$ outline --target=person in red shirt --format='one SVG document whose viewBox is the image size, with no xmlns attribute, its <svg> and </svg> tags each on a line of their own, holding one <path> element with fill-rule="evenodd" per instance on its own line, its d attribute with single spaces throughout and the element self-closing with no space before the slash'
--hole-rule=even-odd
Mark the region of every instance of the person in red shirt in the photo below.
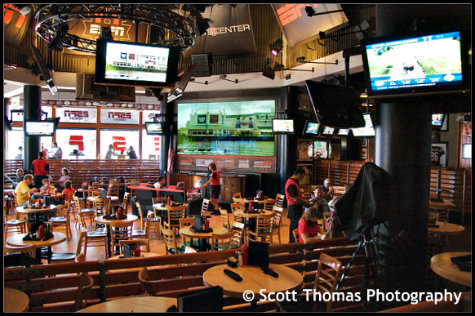
<svg viewBox="0 0 475 316">
<path fill-rule="evenodd" d="M 308 208 L 300 219 L 298 224 L 298 228 L 299 242 L 305 244 L 316 241 L 322 238 L 317 234 L 324 234 L 319 224 L 318 225 L 318 221 L 322 216 L 324 205 L 320 202 L 316 202 L 313 206 Z"/>
<path fill-rule="evenodd" d="M 75 190 L 76 189 L 72 188 L 72 184 L 70 180 L 64 182 L 65 189 L 62 192 L 65 202 L 71 202 L 73 199 L 74 194 L 75 196 Z"/>
<path fill-rule="evenodd" d="M 220 179 L 220 175 L 218 171 L 217 170 L 216 164 L 212 162 L 212 163 L 209 164 L 208 168 L 211 173 L 211 176 L 209 180 L 204 184 L 204 188 L 211 184 L 210 188 L 211 202 L 213 205 L 215 209 L 213 213 L 211 214 L 216 215 L 220 215 L 219 210 L 219 206 L 218 201 L 221 190 Z"/>
<path fill-rule="evenodd" d="M 298 229 L 298 220 L 302 217 L 303 213 L 303 206 L 309 206 L 309 201 L 304 199 L 303 199 L 301 191 L 300 192 L 299 182 L 303 180 L 306 175 L 304 168 L 298 167 L 294 172 L 292 176 L 287 180 L 285 187 L 285 192 L 288 208 L 288 212 L 287 216 L 290 220 L 289 235 L 289 241 L 290 243 L 294 242 L 293 230 Z"/>
<path fill-rule="evenodd" d="M 42 185 L 42 180 L 46 178 L 48 178 L 49 168 L 49 164 L 44 158 L 44 153 L 39 151 L 38 155 L 38 159 L 33 160 L 30 172 L 34 175 L 34 179 L 35 187 L 39 189 Z"/>
</svg>

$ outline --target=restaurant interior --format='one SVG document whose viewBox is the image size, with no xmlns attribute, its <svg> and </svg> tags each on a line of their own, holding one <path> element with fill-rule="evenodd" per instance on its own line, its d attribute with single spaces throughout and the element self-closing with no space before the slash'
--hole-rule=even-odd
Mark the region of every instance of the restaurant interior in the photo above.
<svg viewBox="0 0 475 316">
<path fill-rule="evenodd" d="M 4 312 L 467 312 L 471 311 L 472 192 L 471 53 L 471 4 L 286 4 L 282 3 L 226 4 L 56 4 L 4 4 L 4 109 L 3 159 L 4 203 Z"/>
</svg>

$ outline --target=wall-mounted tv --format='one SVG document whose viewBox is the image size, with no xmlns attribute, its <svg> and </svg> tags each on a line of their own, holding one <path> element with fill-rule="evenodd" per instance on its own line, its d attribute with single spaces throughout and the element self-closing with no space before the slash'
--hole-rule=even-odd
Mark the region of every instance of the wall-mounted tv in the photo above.
<svg viewBox="0 0 475 316">
<path fill-rule="evenodd" d="M 372 121 L 371 117 L 372 116 L 368 113 L 363 114 L 363 115 L 365 122 L 365 127 L 359 128 L 352 128 L 352 132 L 354 137 L 368 137 L 375 136 L 375 132 Z"/>
<path fill-rule="evenodd" d="M 350 130 L 351 129 L 339 129 L 338 134 L 340 136 L 347 136 L 349 134 Z"/>
<path fill-rule="evenodd" d="M 438 113 L 440 114 L 432 114 L 432 126 L 435 127 L 442 127 L 446 115 L 442 113 Z"/>
<path fill-rule="evenodd" d="M 52 121 L 26 121 L 25 124 L 25 135 L 28 136 L 53 136 L 55 129 L 55 123 Z"/>
<path fill-rule="evenodd" d="M 117 84 L 133 86 L 160 87 L 172 87 L 178 80 L 177 75 L 177 71 L 179 56 L 179 49 L 172 47 L 166 47 L 150 44 L 146 44 L 98 39 L 97 41 L 95 83 L 112 84 Z"/>
<path fill-rule="evenodd" d="M 335 129 L 331 127 L 326 126 L 323 128 L 322 135 L 328 135 L 330 136 L 334 134 L 335 130 Z"/>
<path fill-rule="evenodd" d="M 353 89 L 344 86 L 324 83 L 307 80 L 306 83 L 308 93 L 317 116 L 321 125 L 337 128 L 344 128 L 363 127 L 365 123 L 360 109 L 361 103 L 360 98 Z"/>
<path fill-rule="evenodd" d="M 200 102 L 177 102 L 177 153 L 185 155 L 216 155 L 239 156 L 274 156 L 275 151 L 274 140 L 274 135 L 272 131 L 272 120 L 275 115 L 275 100 L 247 100 L 242 101 Z"/>
<path fill-rule="evenodd" d="M 272 127 L 273 133 L 294 133 L 294 121 L 291 119 L 273 119 L 272 122 Z"/>
<path fill-rule="evenodd" d="M 320 124 L 318 122 L 314 121 L 306 121 L 306 123 L 304 129 L 304 135 L 318 135 L 319 131 Z"/>
<path fill-rule="evenodd" d="M 442 33 L 384 37 L 362 40 L 364 71 L 368 95 L 374 97 L 402 96 L 415 95 L 419 93 L 437 93 L 453 91 L 460 91 L 469 88 L 468 63 L 468 50 L 466 46 L 466 40 L 461 35 L 460 31 Z"/>
<path fill-rule="evenodd" d="M 164 122 L 145 122 L 145 126 L 147 135 L 161 135 L 165 134 L 165 127 Z"/>
<path fill-rule="evenodd" d="M 465 159 L 471 159 L 472 157 L 472 149 L 471 151 L 472 144 L 470 143 L 467 143 L 463 144 L 462 158 Z"/>
<path fill-rule="evenodd" d="M 314 154 L 314 158 L 319 159 L 317 158 L 326 159 L 328 158 L 328 142 L 324 141 L 314 141 L 314 148 L 313 146 Z"/>
</svg>

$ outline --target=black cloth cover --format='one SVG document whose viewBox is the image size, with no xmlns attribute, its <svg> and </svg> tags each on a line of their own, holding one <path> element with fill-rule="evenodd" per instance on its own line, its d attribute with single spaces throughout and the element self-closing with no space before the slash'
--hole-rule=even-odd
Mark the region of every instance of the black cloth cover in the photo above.
<svg viewBox="0 0 475 316">
<path fill-rule="evenodd" d="M 343 230 L 350 240 L 354 241 L 358 239 L 366 228 L 370 228 L 377 224 L 381 223 L 388 220 L 391 214 L 396 214 L 396 194 L 394 182 L 388 172 L 372 163 L 365 163 L 362 167 L 354 183 L 350 187 L 346 193 L 339 198 L 335 204 L 336 215 L 339 220 Z"/>
</svg>

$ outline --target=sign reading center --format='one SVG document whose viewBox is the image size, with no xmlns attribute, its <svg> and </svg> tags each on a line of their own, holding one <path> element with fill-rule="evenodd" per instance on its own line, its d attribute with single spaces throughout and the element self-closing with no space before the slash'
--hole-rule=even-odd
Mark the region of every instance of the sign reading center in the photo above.
<svg viewBox="0 0 475 316">
<path fill-rule="evenodd" d="M 139 124 L 139 112 L 137 111 L 124 110 L 112 109 L 101 109 L 101 123 L 112 124 L 133 124 L 131 125 Z"/>
</svg>

